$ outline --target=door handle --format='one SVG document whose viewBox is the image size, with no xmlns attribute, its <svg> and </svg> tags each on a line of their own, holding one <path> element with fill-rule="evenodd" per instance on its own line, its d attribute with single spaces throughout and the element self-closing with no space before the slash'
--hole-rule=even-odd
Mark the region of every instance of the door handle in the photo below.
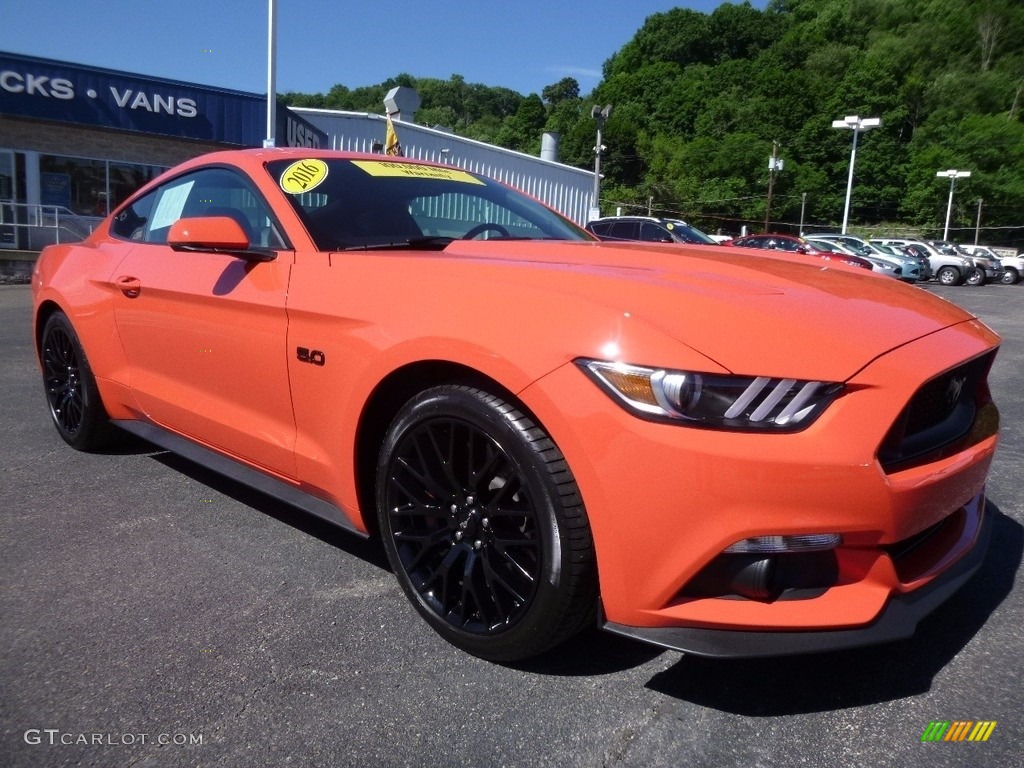
<svg viewBox="0 0 1024 768">
<path fill-rule="evenodd" d="M 128 276 L 122 276 L 115 279 L 115 284 L 120 291 L 128 298 L 137 298 L 141 293 L 141 282 L 136 278 Z"/>
</svg>

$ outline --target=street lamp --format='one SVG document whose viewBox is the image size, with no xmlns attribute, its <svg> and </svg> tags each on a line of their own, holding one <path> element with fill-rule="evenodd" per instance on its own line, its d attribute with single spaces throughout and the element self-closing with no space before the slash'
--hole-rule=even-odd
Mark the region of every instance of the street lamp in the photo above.
<svg viewBox="0 0 1024 768">
<path fill-rule="evenodd" d="M 263 145 L 266 149 L 275 147 L 276 123 L 276 38 L 277 16 L 275 0 L 268 0 L 268 26 L 267 69 L 268 91 L 267 97 L 266 134 Z"/>
<path fill-rule="evenodd" d="M 948 240 L 948 234 L 951 215 L 955 182 L 956 178 L 964 178 L 972 176 L 970 171 L 961 171 L 954 169 L 937 172 L 936 176 L 950 178 L 950 188 L 943 237 L 944 241 Z"/>
<path fill-rule="evenodd" d="M 881 125 L 881 118 L 863 118 L 853 115 L 832 122 L 832 128 L 853 129 L 853 138 L 843 219 L 842 234 L 846 234 L 854 173 L 854 169 L 858 137 L 859 133 Z"/>
<path fill-rule="evenodd" d="M 612 105 L 608 104 L 603 108 L 593 105 L 591 115 L 596 120 L 597 128 L 595 151 L 595 165 L 593 198 L 590 210 L 589 220 L 600 218 L 599 196 L 600 192 L 600 165 L 601 153 L 605 148 L 602 144 L 602 127 L 612 111 Z"/>
</svg>

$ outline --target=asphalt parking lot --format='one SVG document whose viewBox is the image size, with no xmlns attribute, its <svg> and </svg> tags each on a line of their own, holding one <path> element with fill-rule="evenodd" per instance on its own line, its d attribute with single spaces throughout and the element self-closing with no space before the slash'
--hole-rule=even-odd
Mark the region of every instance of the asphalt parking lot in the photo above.
<svg viewBox="0 0 1024 768">
<path fill-rule="evenodd" d="M 388 570 L 380 550 L 148 445 L 135 441 L 107 454 L 87 455 L 68 449 L 51 427 L 29 338 L 30 294 L 27 286 L 0 286 L 0 585 L 0 766 L 362 766 L 812 766 L 1019 766 L 1024 749 L 1024 640 L 1021 629 L 1024 586 L 1017 580 L 1024 549 L 1024 386 L 1024 285 L 945 288 L 925 288 L 975 312 L 1005 339 L 990 381 L 1002 415 L 1002 440 L 987 490 L 997 518 L 988 559 L 969 584 L 921 625 L 914 639 L 887 646 L 799 658 L 729 662 L 687 657 L 592 631 L 529 665 L 502 666 L 474 659 L 446 644 L 417 617 Z M 921 743 L 924 728 L 934 721 L 997 721 L 988 741 Z"/>
</svg>

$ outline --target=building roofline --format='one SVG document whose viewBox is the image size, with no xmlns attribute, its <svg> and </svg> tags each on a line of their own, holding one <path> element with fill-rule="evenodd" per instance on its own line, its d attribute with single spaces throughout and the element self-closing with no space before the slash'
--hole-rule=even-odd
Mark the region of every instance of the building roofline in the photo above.
<svg viewBox="0 0 1024 768">
<path fill-rule="evenodd" d="M 403 129 L 408 128 L 449 141 L 453 140 L 494 152 L 521 159 L 525 159 L 564 170 L 577 172 L 592 179 L 593 171 L 546 159 L 538 156 L 509 149 L 475 139 L 461 136 L 449 130 L 444 130 L 396 119 L 394 122 Z M 386 121 L 386 116 L 375 113 L 304 107 L 289 105 L 290 110 L 300 115 L 311 114 L 352 118 L 368 118 L 380 121 Z"/>
</svg>

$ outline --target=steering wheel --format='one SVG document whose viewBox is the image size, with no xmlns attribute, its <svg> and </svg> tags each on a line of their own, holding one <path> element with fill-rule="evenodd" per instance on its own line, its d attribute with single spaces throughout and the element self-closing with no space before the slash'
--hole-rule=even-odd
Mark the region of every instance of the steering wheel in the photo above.
<svg viewBox="0 0 1024 768">
<path fill-rule="evenodd" d="M 473 227 L 464 234 L 461 239 L 468 240 L 472 239 L 488 231 L 493 231 L 506 238 L 510 236 L 508 231 L 504 227 L 499 224 L 491 222 L 484 222 Z"/>
</svg>

